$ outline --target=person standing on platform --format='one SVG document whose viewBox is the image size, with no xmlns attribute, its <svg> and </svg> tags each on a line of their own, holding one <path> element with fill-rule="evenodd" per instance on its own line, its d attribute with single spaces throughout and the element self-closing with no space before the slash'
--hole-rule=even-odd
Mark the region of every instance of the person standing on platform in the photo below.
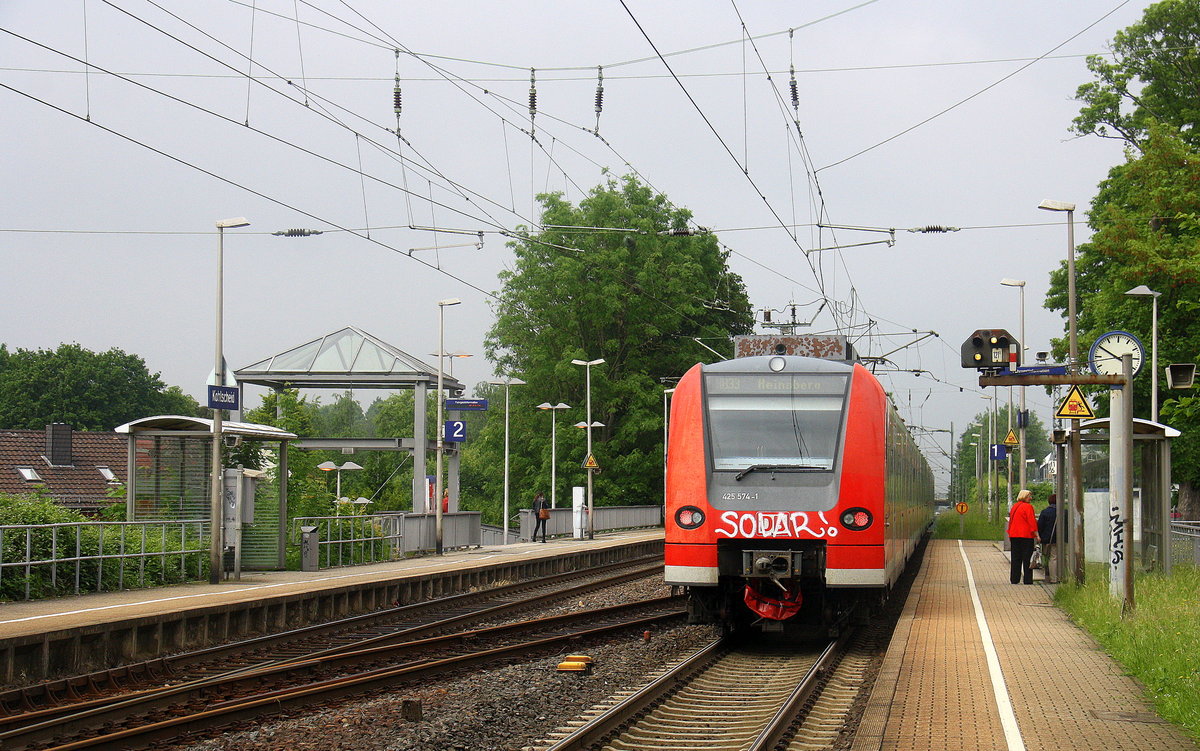
<svg viewBox="0 0 1200 751">
<path fill-rule="evenodd" d="M 1037 521 L 1031 502 L 1032 492 L 1022 488 L 1010 512 L 1007 533 L 1011 540 L 1011 558 L 1010 581 L 1014 584 L 1033 584 L 1032 571 L 1030 561 L 1038 531 Z"/>
<path fill-rule="evenodd" d="M 540 529 L 542 537 L 542 542 L 546 543 L 546 535 L 547 523 L 550 516 L 550 508 L 542 492 L 538 492 L 535 497 L 532 508 L 536 521 L 535 527 L 530 541 L 536 541 Z"/>
<path fill-rule="evenodd" d="M 1056 572 L 1052 570 L 1052 566 L 1055 547 L 1057 540 L 1057 531 L 1056 524 L 1057 518 L 1056 495 L 1051 493 L 1048 500 L 1049 504 L 1038 516 L 1037 527 L 1042 549 L 1042 564 L 1048 582 L 1056 582 Z"/>
</svg>

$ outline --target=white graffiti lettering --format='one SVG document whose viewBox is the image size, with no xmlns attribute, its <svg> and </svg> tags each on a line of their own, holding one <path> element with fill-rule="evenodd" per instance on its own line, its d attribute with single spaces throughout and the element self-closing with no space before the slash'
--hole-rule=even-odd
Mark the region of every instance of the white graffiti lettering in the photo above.
<svg viewBox="0 0 1200 751">
<path fill-rule="evenodd" d="M 838 530 L 836 526 L 830 524 L 822 512 L 818 512 L 814 521 L 807 512 L 746 512 L 726 511 L 721 514 L 720 523 L 715 530 L 716 536 L 731 538 L 831 538 L 837 536 Z"/>
</svg>

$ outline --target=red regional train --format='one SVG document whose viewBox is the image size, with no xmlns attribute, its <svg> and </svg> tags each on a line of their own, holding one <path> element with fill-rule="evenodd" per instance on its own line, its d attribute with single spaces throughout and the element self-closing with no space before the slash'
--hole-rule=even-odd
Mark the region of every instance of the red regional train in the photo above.
<svg viewBox="0 0 1200 751">
<path fill-rule="evenodd" d="M 927 462 L 875 376 L 859 363 L 785 355 L 742 357 L 689 369 L 673 394 L 669 426 L 666 492 L 665 578 L 669 585 L 687 587 L 690 623 L 716 623 L 731 631 L 749 626 L 796 636 L 835 632 L 850 619 L 860 620 L 881 604 L 931 523 L 934 510 L 933 478 Z"/>
</svg>

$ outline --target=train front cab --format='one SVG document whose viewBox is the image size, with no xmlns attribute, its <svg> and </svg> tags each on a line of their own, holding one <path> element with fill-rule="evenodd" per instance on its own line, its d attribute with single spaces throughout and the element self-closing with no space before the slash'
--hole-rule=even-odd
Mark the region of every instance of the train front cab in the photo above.
<svg viewBox="0 0 1200 751">
<path fill-rule="evenodd" d="M 888 401 L 876 380 L 863 366 L 786 357 L 786 373 L 772 374 L 761 365 L 770 358 L 748 358 L 689 370 L 676 389 L 673 400 L 668 453 L 666 564 L 666 582 L 688 587 L 691 621 L 738 626 L 752 621 L 767 629 L 792 631 L 834 628 L 862 603 L 876 603 L 892 579 L 887 552 L 896 545 L 890 538 L 884 503 Z M 705 375 L 713 370 L 760 373 L 766 378 L 794 375 L 849 379 L 836 424 L 831 424 L 837 457 L 824 472 L 755 473 L 755 484 L 740 485 L 739 473 L 712 467 L 714 453 L 706 409 Z M 769 409 L 752 416 L 766 426 L 772 423 Z"/>
</svg>

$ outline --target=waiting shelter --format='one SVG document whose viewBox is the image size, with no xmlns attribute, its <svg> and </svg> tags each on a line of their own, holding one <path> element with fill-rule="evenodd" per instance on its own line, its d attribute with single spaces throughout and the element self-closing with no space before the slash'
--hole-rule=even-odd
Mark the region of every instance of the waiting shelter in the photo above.
<svg viewBox="0 0 1200 751">
<path fill-rule="evenodd" d="M 126 516 L 129 521 L 171 519 L 190 520 L 211 519 L 212 419 L 166 415 L 143 418 L 117 427 L 115 433 L 128 435 L 127 450 Z M 268 484 L 258 488 L 247 514 L 254 522 L 242 528 L 240 564 L 249 569 L 282 569 L 285 565 L 287 518 L 287 442 L 297 440 L 295 434 L 267 425 L 224 421 L 221 433 L 227 442 L 237 443 L 243 441 L 278 443 L 277 493 Z"/>
<path fill-rule="evenodd" d="M 253 384 L 281 391 L 288 388 L 311 389 L 414 389 L 414 436 L 374 438 L 302 438 L 294 444 L 298 449 L 339 450 L 348 455 L 360 450 L 411 452 L 415 469 L 412 486 L 413 512 L 429 510 L 430 496 L 424 471 L 427 455 L 436 448 L 435 442 L 427 440 L 427 394 L 432 389 L 436 391 L 439 379 L 438 370 L 416 357 L 360 329 L 351 326 L 330 333 L 266 358 L 235 371 L 234 376 L 240 385 Z M 449 476 L 450 510 L 455 510 L 459 493 L 459 457 L 457 451 L 447 450 Z M 441 373 L 442 389 L 456 396 L 463 394 L 464 386 L 451 375 Z M 446 394 L 437 394 L 441 400 Z"/>
<path fill-rule="evenodd" d="M 1172 567 L 1170 537 L 1171 505 L 1171 439 L 1180 436 L 1179 431 L 1167 425 L 1136 417 L 1133 421 L 1133 435 L 1135 470 L 1135 490 L 1133 550 L 1145 571 L 1157 569 L 1169 573 Z M 1100 562 L 1107 561 L 1109 546 L 1108 534 L 1111 502 L 1111 488 L 1096 487 L 1085 493 L 1084 527 L 1086 560 Z M 1110 444 L 1110 419 L 1106 417 L 1082 422 L 1078 427 L 1081 432 L 1081 444 Z M 1060 453 L 1059 466 L 1066 466 L 1064 448 L 1067 440 L 1058 441 Z M 1060 498 L 1066 498 L 1065 488 L 1060 488 Z"/>
</svg>

